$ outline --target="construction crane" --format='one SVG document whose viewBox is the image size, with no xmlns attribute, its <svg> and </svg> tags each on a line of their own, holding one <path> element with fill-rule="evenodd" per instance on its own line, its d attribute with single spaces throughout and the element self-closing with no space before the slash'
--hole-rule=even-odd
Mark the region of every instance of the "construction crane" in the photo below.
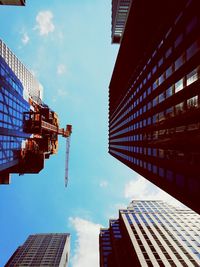
<svg viewBox="0 0 200 267">
<path fill-rule="evenodd" d="M 65 187 L 67 187 L 68 183 L 68 172 L 69 160 L 69 156 L 70 142 L 70 137 L 69 135 L 66 139 L 66 155 L 65 170 Z"/>
<path fill-rule="evenodd" d="M 66 145 L 65 180 L 65 187 L 68 183 L 68 170 L 69 158 L 70 138 L 72 131 L 72 126 L 67 124 L 66 129 L 62 128 L 59 128 L 59 122 L 57 114 L 53 111 L 46 105 L 41 102 L 40 104 L 32 99 L 30 104 L 34 107 L 34 111 L 24 112 L 23 122 L 24 124 L 23 126 L 24 132 L 34 135 L 28 140 L 27 145 L 20 155 L 22 155 L 20 169 L 21 167 L 21 173 L 28 172 L 28 168 L 31 169 L 31 172 L 39 172 L 38 166 L 40 165 L 40 171 L 42 167 L 44 162 L 44 157 L 49 158 L 50 154 L 54 154 L 57 152 L 58 144 L 58 135 L 61 135 L 66 138 Z M 33 158 L 39 158 L 41 163 L 34 164 Z"/>
</svg>

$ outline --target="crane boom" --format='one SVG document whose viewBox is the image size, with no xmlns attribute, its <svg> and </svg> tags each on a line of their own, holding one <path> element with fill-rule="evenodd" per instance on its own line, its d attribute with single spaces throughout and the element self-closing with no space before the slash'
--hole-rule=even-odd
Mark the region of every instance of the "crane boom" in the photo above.
<svg viewBox="0 0 200 267">
<path fill-rule="evenodd" d="M 67 187 L 68 183 L 68 172 L 69 158 L 70 141 L 70 136 L 66 138 L 66 161 L 65 165 L 66 163 L 65 168 L 65 187 Z"/>
</svg>

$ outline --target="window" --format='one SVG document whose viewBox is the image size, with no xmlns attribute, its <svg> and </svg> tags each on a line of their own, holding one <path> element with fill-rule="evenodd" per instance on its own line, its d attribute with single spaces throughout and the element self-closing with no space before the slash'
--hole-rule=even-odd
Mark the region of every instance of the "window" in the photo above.
<svg viewBox="0 0 200 267">
<path fill-rule="evenodd" d="M 194 108 L 198 107 L 198 96 L 197 95 L 187 100 L 187 105 L 188 109 Z"/>
<path fill-rule="evenodd" d="M 153 75 L 157 70 L 157 66 L 155 65 L 152 71 Z"/>
<path fill-rule="evenodd" d="M 164 177 L 164 169 L 163 168 L 159 168 L 159 176 Z"/>
<path fill-rule="evenodd" d="M 156 80 L 153 84 L 153 90 L 155 90 L 157 88 L 158 84 L 158 80 Z"/>
<path fill-rule="evenodd" d="M 172 90 L 172 86 L 170 87 L 166 90 L 166 98 L 170 97 L 170 95 L 171 97 L 173 93 Z"/>
<path fill-rule="evenodd" d="M 197 68 L 194 69 L 194 70 L 190 72 L 187 76 L 187 81 L 186 82 L 187 86 L 191 84 L 197 80 L 198 80 L 198 75 Z"/>
<path fill-rule="evenodd" d="M 183 55 L 181 55 L 175 62 L 175 70 L 179 69 L 183 64 L 184 62 Z"/>
<path fill-rule="evenodd" d="M 183 78 L 181 79 L 177 82 L 175 84 L 175 93 L 176 93 L 183 89 Z"/>
<path fill-rule="evenodd" d="M 170 47 L 166 52 L 165 55 L 167 59 L 171 54 L 172 52 L 172 47 Z"/>
<path fill-rule="evenodd" d="M 156 96 L 153 100 L 153 107 L 155 107 L 158 103 L 158 96 Z"/>
<path fill-rule="evenodd" d="M 184 107 L 184 103 L 182 102 L 180 103 L 175 106 L 176 114 L 179 114 L 183 112 L 184 108 L 182 107 Z"/>
<path fill-rule="evenodd" d="M 165 97 L 164 92 L 162 93 L 158 96 L 158 101 L 160 104 L 163 100 L 164 102 Z"/>
<path fill-rule="evenodd" d="M 198 41 L 194 42 L 186 51 L 186 56 L 187 60 L 188 60 L 197 53 L 200 47 Z"/>
<path fill-rule="evenodd" d="M 180 44 L 183 40 L 183 34 L 181 34 L 176 38 L 175 43 L 175 45 L 174 43 L 175 48 L 180 45 Z"/>
<path fill-rule="evenodd" d="M 159 60 L 158 64 L 159 68 L 163 63 L 163 57 Z"/>
<path fill-rule="evenodd" d="M 166 71 L 166 78 L 167 78 L 172 75 L 172 66 L 170 66 Z"/>
</svg>

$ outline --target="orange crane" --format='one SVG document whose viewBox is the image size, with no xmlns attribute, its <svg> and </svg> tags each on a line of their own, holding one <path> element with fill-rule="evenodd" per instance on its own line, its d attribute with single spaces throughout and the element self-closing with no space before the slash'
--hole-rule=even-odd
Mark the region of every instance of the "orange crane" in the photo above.
<svg viewBox="0 0 200 267">
<path fill-rule="evenodd" d="M 23 166 L 28 162 L 30 162 L 32 172 L 38 169 L 36 165 L 34 167 L 31 157 L 36 154 L 41 154 L 45 155 L 45 158 L 49 158 L 50 154 L 54 154 L 57 152 L 58 142 L 58 135 L 61 135 L 66 138 L 66 145 L 65 180 L 65 187 L 68 183 L 68 170 L 69 158 L 70 138 L 72 131 L 72 126 L 67 124 L 66 129 L 62 128 L 59 128 L 59 123 L 57 114 L 53 111 L 46 105 L 38 105 L 33 99 L 31 103 L 34 107 L 35 112 L 31 110 L 28 112 L 24 112 L 24 116 L 23 120 L 24 124 L 24 131 L 27 133 L 33 134 L 33 138 L 29 138 L 30 142 L 34 142 L 36 145 L 32 146 L 32 154 L 29 148 L 29 157 L 26 157 L 26 160 L 23 161 Z M 27 155 L 25 147 L 25 152 L 22 154 Z M 37 150 L 35 149 L 37 145 Z M 28 146 L 27 149 L 28 151 Z"/>
</svg>

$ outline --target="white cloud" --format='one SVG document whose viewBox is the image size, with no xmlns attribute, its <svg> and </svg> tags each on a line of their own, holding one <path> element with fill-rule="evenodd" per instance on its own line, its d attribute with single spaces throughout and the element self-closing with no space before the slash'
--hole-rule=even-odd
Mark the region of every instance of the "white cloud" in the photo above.
<svg viewBox="0 0 200 267">
<path fill-rule="evenodd" d="M 125 198 L 129 199 L 130 201 L 135 199 L 142 200 L 162 200 L 167 202 L 175 206 L 183 207 L 184 205 L 168 194 L 151 183 L 147 180 L 141 176 L 138 175 L 137 179 L 135 180 L 130 180 L 125 186 L 124 190 L 124 194 Z"/>
<path fill-rule="evenodd" d="M 101 187 L 107 187 L 108 185 L 108 181 L 104 181 L 106 180 L 102 181 L 101 181 L 99 185 Z"/>
<path fill-rule="evenodd" d="M 59 64 L 57 67 L 57 74 L 60 75 L 67 73 L 66 72 L 66 66 L 63 64 Z"/>
<path fill-rule="evenodd" d="M 29 35 L 25 32 L 24 32 L 21 40 L 24 45 L 29 44 L 27 43 L 31 40 L 30 39 Z"/>
<path fill-rule="evenodd" d="M 57 93 L 58 95 L 59 96 L 63 96 L 61 97 L 68 95 L 68 92 L 66 90 L 62 89 L 58 89 Z"/>
<path fill-rule="evenodd" d="M 52 21 L 53 17 L 53 15 L 51 11 L 42 11 L 37 14 L 36 19 L 37 24 L 35 28 L 39 30 L 39 34 L 42 36 L 44 35 L 48 35 L 49 33 L 54 31 L 55 29 L 55 27 Z"/>
<path fill-rule="evenodd" d="M 87 266 L 98 267 L 99 265 L 99 235 L 100 229 L 102 226 L 98 224 L 96 224 L 90 221 L 77 217 L 73 218 L 70 218 L 70 221 L 77 233 L 77 239 L 75 247 L 75 253 L 73 257 L 72 258 L 72 266 L 75 267 L 89 267 Z"/>
</svg>

